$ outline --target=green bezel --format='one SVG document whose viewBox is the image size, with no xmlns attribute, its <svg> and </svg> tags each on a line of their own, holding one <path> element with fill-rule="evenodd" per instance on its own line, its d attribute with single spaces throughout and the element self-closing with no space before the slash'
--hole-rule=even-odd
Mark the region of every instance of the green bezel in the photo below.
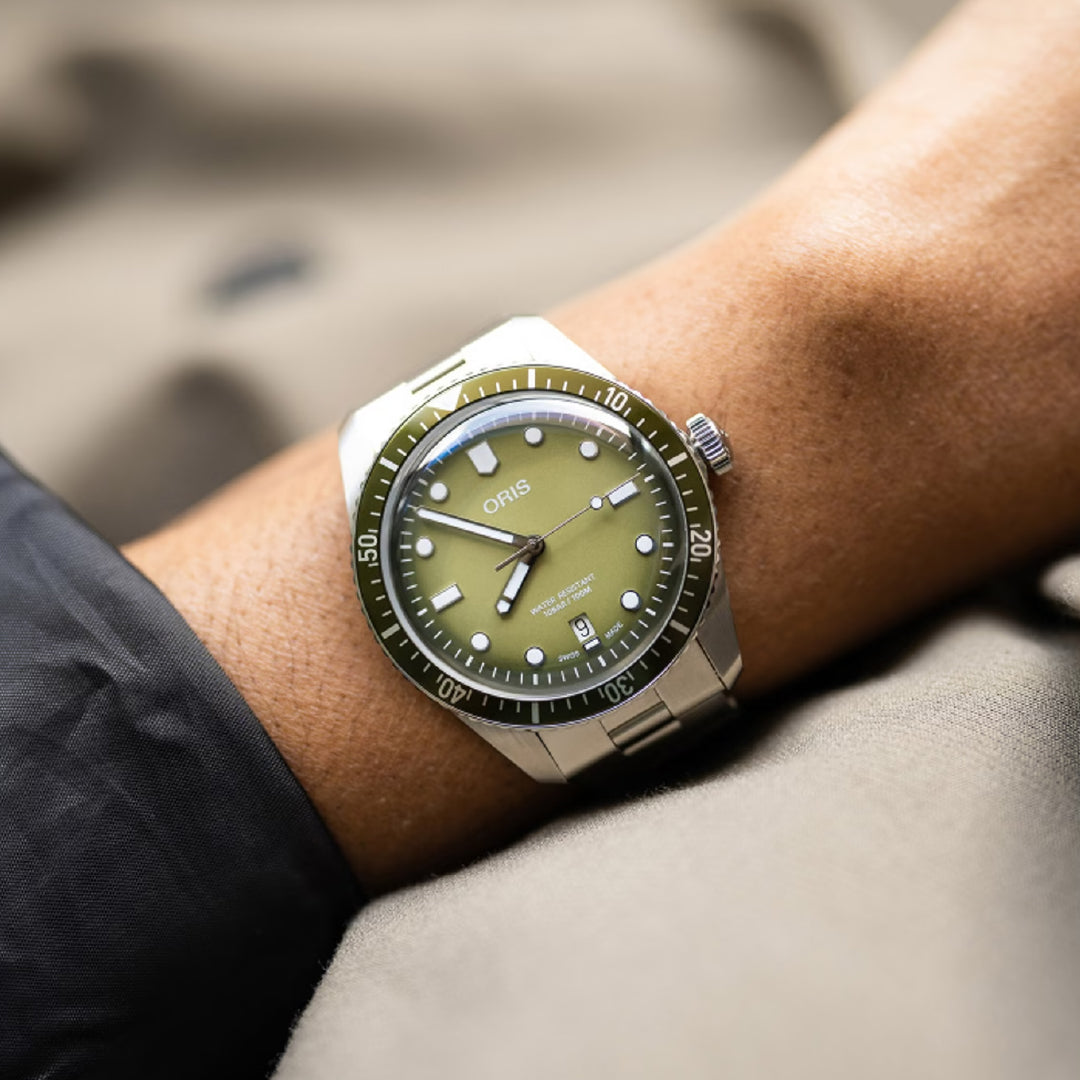
<svg viewBox="0 0 1080 1080">
<path fill-rule="evenodd" d="M 362 607 L 380 645 L 397 668 L 435 701 L 480 720 L 510 727 L 531 727 L 579 722 L 608 711 L 643 692 L 666 671 L 691 640 L 710 599 L 717 566 L 714 511 L 704 471 L 674 425 L 645 399 L 615 380 L 560 367 L 525 365 L 499 369 L 466 380 L 424 402 L 403 422 L 377 454 L 362 488 L 354 523 L 352 553 L 355 580 Z M 676 604 L 679 617 L 668 624 L 644 654 L 597 688 L 538 701 L 465 686 L 452 673 L 442 670 L 422 652 L 389 603 L 383 583 L 381 540 L 388 495 L 396 474 L 422 440 L 452 424 L 456 411 L 478 400 L 495 401 L 502 395 L 533 389 L 559 392 L 591 402 L 634 426 L 669 466 L 681 503 L 688 543 L 687 570 Z M 605 399 L 621 403 L 625 395 L 625 406 L 619 410 L 601 405 Z"/>
</svg>

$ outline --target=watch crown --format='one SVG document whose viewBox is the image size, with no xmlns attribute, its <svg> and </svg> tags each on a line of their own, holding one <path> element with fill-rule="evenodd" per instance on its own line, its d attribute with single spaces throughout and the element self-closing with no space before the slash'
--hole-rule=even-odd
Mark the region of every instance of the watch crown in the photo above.
<svg viewBox="0 0 1080 1080">
<path fill-rule="evenodd" d="M 685 424 L 690 444 L 712 471 L 718 475 L 723 475 L 733 467 L 732 455 L 725 432 L 704 414 L 699 413 L 690 417 Z"/>
</svg>

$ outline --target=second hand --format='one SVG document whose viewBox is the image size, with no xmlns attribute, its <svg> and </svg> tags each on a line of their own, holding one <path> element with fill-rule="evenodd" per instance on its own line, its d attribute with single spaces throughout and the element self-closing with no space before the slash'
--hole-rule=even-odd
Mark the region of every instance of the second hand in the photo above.
<svg viewBox="0 0 1080 1080">
<path fill-rule="evenodd" d="M 628 481 L 625 480 L 616 485 L 602 496 L 593 496 L 585 506 L 568 517 L 550 530 L 536 538 L 530 538 L 530 543 L 522 547 L 498 563 L 495 568 L 496 572 L 535 548 L 536 544 L 545 540 L 553 534 L 592 509 L 600 509 L 604 501 Z M 595 505 L 598 501 L 600 505 Z"/>
</svg>

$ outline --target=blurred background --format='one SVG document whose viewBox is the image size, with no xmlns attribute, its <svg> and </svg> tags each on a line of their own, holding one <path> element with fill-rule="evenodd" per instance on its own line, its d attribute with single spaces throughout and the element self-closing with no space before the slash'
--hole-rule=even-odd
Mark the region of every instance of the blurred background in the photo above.
<svg viewBox="0 0 1080 1080">
<path fill-rule="evenodd" d="M 536 312 L 663 252 L 730 214 L 779 173 L 897 62 L 950 5 L 943 0 L 355 0 L 76 0 L 0 0 L 0 445 L 117 543 L 144 533 L 279 447 L 322 427 L 509 314 Z"/>
</svg>

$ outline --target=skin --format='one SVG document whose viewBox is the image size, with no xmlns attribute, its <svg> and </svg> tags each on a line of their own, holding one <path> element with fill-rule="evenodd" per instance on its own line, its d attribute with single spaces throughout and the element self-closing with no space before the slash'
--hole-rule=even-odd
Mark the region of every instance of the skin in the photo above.
<svg viewBox="0 0 1080 1080">
<path fill-rule="evenodd" d="M 739 695 L 748 702 L 968 585 L 1064 542 L 1080 531 L 1080 72 L 1080 8 L 1065 3 L 983 0 L 959 8 L 910 63 L 737 219 L 639 272 L 549 314 L 562 330 L 679 422 L 700 409 L 714 416 L 733 436 L 737 470 L 716 485 L 725 563 L 746 664 Z M 506 842 L 560 809 L 567 794 L 535 784 L 402 679 L 374 643 L 354 596 L 334 434 L 327 431 L 265 463 L 127 554 L 173 601 L 235 682 L 314 801 L 365 885 L 375 893 L 461 863 Z"/>
</svg>

